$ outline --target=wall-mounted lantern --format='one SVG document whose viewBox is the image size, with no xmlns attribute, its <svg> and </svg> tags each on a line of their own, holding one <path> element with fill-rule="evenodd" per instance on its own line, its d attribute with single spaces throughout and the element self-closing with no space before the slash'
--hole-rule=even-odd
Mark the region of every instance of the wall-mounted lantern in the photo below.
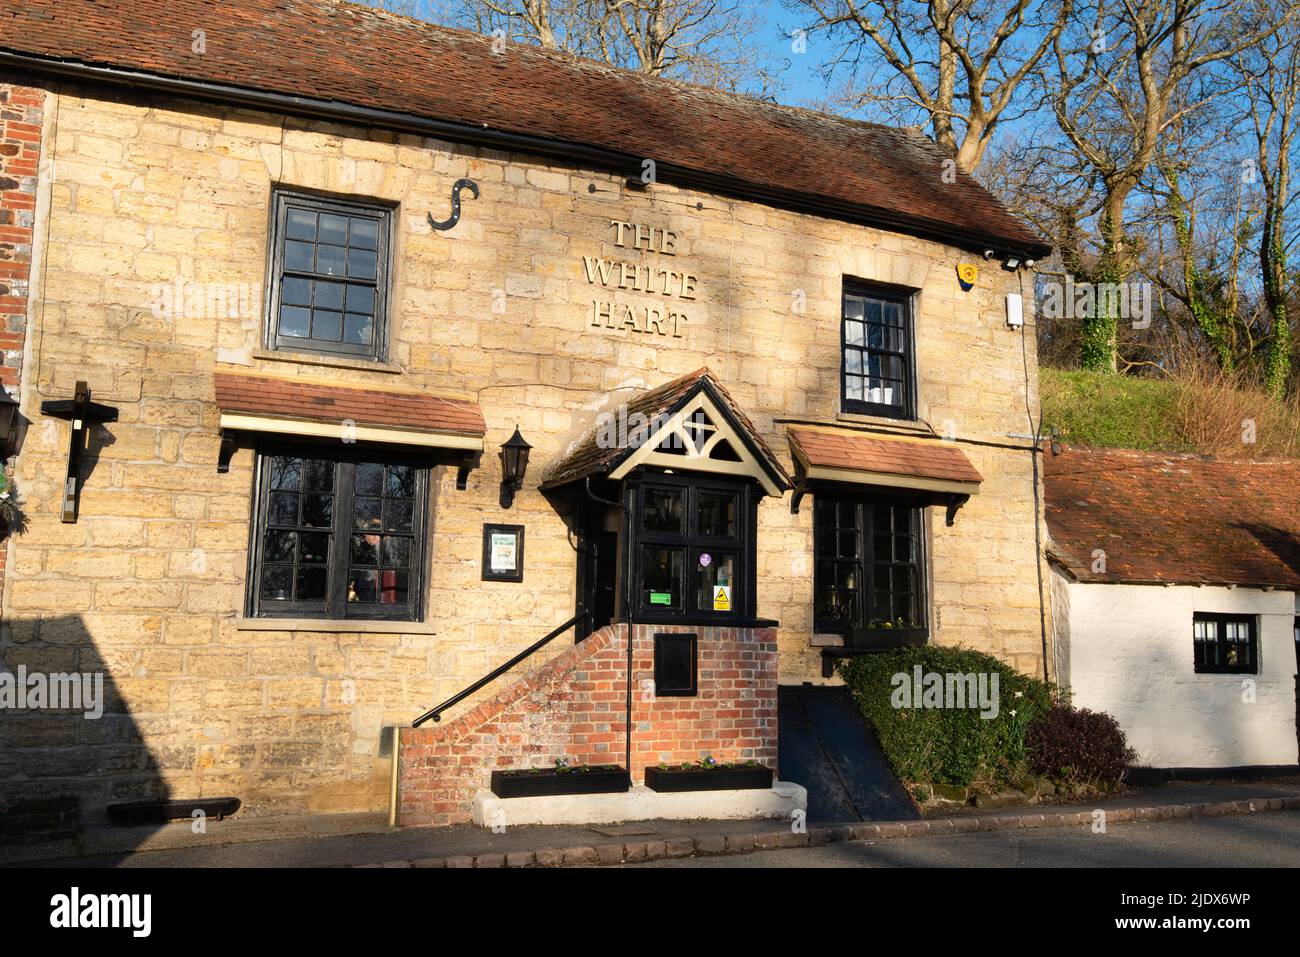
<svg viewBox="0 0 1300 957">
<path fill-rule="evenodd" d="M 0 386 L 0 460 L 7 459 L 15 454 L 20 426 L 19 403 L 4 388 Z"/>
<path fill-rule="evenodd" d="M 500 454 L 502 465 L 502 478 L 500 498 L 501 507 L 507 509 L 511 507 L 515 493 L 522 489 L 531 447 L 516 428 L 512 437 L 503 444 Z"/>
</svg>

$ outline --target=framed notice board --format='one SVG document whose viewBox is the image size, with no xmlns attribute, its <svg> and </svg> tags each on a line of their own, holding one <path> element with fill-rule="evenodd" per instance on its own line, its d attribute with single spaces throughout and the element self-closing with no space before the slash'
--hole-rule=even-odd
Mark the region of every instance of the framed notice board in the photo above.
<svg viewBox="0 0 1300 957">
<path fill-rule="evenodd" d="M 488 581 L 522 582 L 523 578 L 525 529 L 523 525 L 485 524 L 483 528 L 482 563 L 481 580 Z"/>
</svg>

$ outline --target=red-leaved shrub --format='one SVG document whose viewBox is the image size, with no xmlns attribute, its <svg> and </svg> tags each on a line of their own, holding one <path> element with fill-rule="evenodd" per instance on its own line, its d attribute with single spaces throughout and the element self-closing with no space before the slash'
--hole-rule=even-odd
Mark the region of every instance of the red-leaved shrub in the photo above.
<svg viewBox="0 0 1300 957">
<path fill-rule="evenodd" d="M 1032 771 L 1064 784 L 1109 790 L 1118 785 L 1126 769 L 1136 758 L 1136 754 L 1128 747 L 1124 733 L 1111 715 L 1084 709 L 1077 710 L 1061 705 L 1054 705 L 1044 716 L 1030 726 L 1026 734 L 1026 755 Z"/>
</svg>

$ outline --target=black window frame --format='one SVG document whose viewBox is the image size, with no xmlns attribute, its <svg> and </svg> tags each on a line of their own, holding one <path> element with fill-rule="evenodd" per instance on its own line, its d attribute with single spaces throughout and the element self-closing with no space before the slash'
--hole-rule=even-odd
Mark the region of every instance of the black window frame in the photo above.
<svg viewBox="0 0 1300 957">
<path fill-rule="evenodd" d="M 929 635 L 928 592 L 925 507 L 908 499 L 837 488 L 813 490 L 813 633 L 845 635 L 855 631 L 888 630 L 883 628 L 873 629 L 872 622 L 885 620 L 876 606 L 874 576 L 877 565 L 910 567 L 915 578 L 912 599 L 915 611 L 911 624 L 905 624 L 902 630 Z M 857 611 L 849 618 L 828 618 L 819 614 L 824 588 L 839 586 L 826 581 L 822 566 L 827 563 L 852 566 L 857 574 L 859 601 Z M 895 521 L 898 509 L 908 514 L 913 555 L 912 562 L 899 562 L 891 550 L 888 562 L 878 561 L 875 555 L 875 538 L 877 534 L 874 512 L 877 507 L 891 508 L 891 522 Z M 825 556 L 821 541 L 828 527 L 819 520 L 819 511 L 832 503 L 836 511 L 835 535 L 850 531 L 856 538 L 856 555 L 851 558 Z M 841 523 L 842 509 L 846 504 L 854 509 L 851 523 Z"/>
<path fill-rule="evenodd" d="M 323 621 L 389 621 L 420 622 L 424 621 L 428 552 L 432 522 L 428 504 L 432 465 L 427 459 L 398 450 L 370 446 L 352 447 L 300 442 L 282 438 L 273 447 L 264 441 L 256 448 L 245 613 L 247 617 L 265 619 L 319 619 Z M 268 533 L 277 529 L 269 520 L 272 492 L 271 467 L 277 456 L 329 461 L 334 464 L 331 525 L 318 527 L 330 535 L 330 551 L 327 562 L 326 596 L 323 602 L 263 599 L 263 575 L 267 560 Z M 410 467 L 415 473 L 411 532 L 394 532 L 395 537 L 409 538 L 407 603 L 351 603 L 346 600 L 350 580 L 352 535 L 367 533 L 353 527 L 356 467 L 361 464 Z"/>
<path fill-rule="evenodd" d="M 651 623 L 724 624 L 753 619 L 755 613 L 757 486 L 753 479 L 729 480 L 710 473 L 672 473 L 643 470 L 626 482 L 629 532 L 627 536 L 630 572 L 624 593 L 630 621 Z M 682 602 L 681 608 L 666 608 L 643 600 L 644 548 L 656 546 L 683 551 Z M 730 611 L 719 611 L 698 607 L 697 594 L 700 581 L 700 555 L 735 554 Z M 647 490 L 662 489 L 682 490 L 685 526 L 681 532 L 651 531 L 644 528 L 644 506 Z M 700 492 L 736 495 L 735 534 L 728 537 L 698 534 L 698 499 Z"/>
<path fill-rule="evenodd" d="M 1193 656 L 1194 672 L 1198 674 L 1259 674 L 1259 627 L 1258 616 L 1246 614 L 1209 612 L 1193 612 Z M 1229 642 L 1226 635 L 1229 622 L 1246 623 L 1248 630 L 1247 640 L 1244 644 L 1248 651 L 1249 662 L 1231 665 L 1218 660 L 1227 658 L 1227 645 L 1232 644 L 1241 647 L 1242 642 Z M 1210 646 L 1208 642 L 1198 640 L 1196 636 L 1196 624 L 1202 622 L 1213 623 L 1215 627 L 1214 645 L 1216 653 L 1214 662 L 1205 661 L 1203 652 Z"/>
<path fill-rule="evenodd" d="M 314 193 L 276 187 L 272 192 L 267 294 L 265 308 L 265 348 L 276 351 L 303 353 L 362 361 L 383 361 L 387 359 L 389 342 L 389 307 L 391 296 L 391 268 L 395 206 L 389 203 Z M 378 221 L 376 249 L 376 276 L 374 282 L 373 336 L 370 345 L 352 344 L 308 337 L 281 335 L 280 328 L 284 279 L 287 273 L 291 278 L 322 279 L 345 284 L 372 286 L 369 281 L 328 275 L 314 271 L 287 270 L 285 264 L 288 216 L 290 208 L 305 208 L 338 215 L 373 218 Z M 341 321 L 345 321 L 346 311 L 340 309 Z"/>
<path fill-rule="evenodd" d="M 844 413 L 876 416 L 902 420 L 916 420 L 917 386 L 914 305 L 914 293 L 845 277 L 842 283 L 841 307 L 839 320 L 840 340 L 840 396 L 841 408 Z M 864 335 L 862 346 L 849 343 L 847 307 L 850 296 L 879 302 L 886 303 L 898 306 L 902 320 L 902 351 L 870 347 L 867 332 L 867 315 L 865 302 L 863 318 Z M 873 402 L 849 397 L 849 381 L 851 374 L 848 368 L 849 350 L 855 350 L 861 357 L 864 397 L 870 380 L 868 372 L 871 355 L 896 358 L 903 364 L 900 385 L 902 391 L 902 403 Z"/>
</svg>

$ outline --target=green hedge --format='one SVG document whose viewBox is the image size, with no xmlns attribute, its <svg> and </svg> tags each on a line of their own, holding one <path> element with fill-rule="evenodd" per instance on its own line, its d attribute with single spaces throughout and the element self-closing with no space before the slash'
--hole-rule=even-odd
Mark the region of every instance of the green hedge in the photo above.
<svg viewBox="0 0 1300 957">
<path fill-rule="evenodd" d="M 1047 713 L 1051 705 L 1050 689 L 1043 681 L 1020 674 L 990 655 L 962 648 L 925 646 L 856 656 L 841 663 L 839 671 L 867 719 L 874 726 L 883 749 L 897 776 L 906 783 L 935 783 L 961 786 L 1005 784 L 1025 771 L 1025 734 L 1030 723 Z M 996 717 L 983 718 L 978 708 L 944 708 L 894 707 L 895 674 L 905 674 L 910 688 L 917 664 L 924 674 L 998 674 L 998 709 Z"/>
</svg>

